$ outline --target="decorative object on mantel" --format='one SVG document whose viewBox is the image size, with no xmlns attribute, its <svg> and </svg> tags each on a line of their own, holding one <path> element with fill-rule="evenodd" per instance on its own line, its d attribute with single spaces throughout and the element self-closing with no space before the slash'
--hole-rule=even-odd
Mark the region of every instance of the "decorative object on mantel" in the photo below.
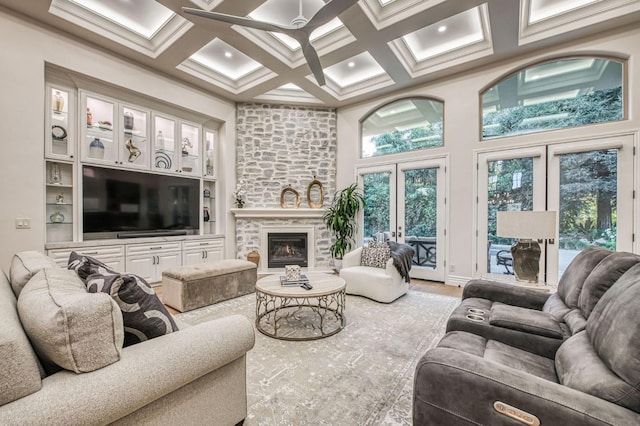
<svg viewBox="0 0 640 426">
<path fill-rule="evenodd" d="M 357 233 L 357 223 L 356 218 L 358 213 L 365 205 L 364 197 L 356 183 L 354 183 L 340 191 L 336 192 L 331 204 L 325 212 L 323 216 L 323 221 L 331 233 L 335 236 L 335 240 L 330 249 L 330 253 L 334 260 L 335 269 L 340 271 L 343 255 L 351 250 L 355 242 L 354 239 Z"/>
<path fill-rule="evenodd" d="M 254 249 L 247 254 L 247 260 L 254 263 L 258 266 L 259 266 L 260 258 L 260 253 Z"/>
<path fill-rule="evenodd" d="M 243 208 L 245 203 L 245 198 L 246 194 L 244 190 L 242 188 L 242 184 L 238 183 L 236 187 L 236 191 L 233 194 L 233 195 L 235 199 L 235 203 L 237 208 Z"/>
<path fill-rule="evenodd" d="M 324 192 L 322 183 L 318 180 L 317 180 L 315 174 L 312 181 L 309 184 L 307 188 L 307 201 L 310 208 L 322 208 L 324 200 Z"/>
<path fill-rule="evenodd" d="M 298 208 L 300 204 L 300 196 L 298 192 L 294 189 L 289 184 L 287 188 L 283 189 L 281 193 L 280 202 L 282 208 Z"/>
</svg>

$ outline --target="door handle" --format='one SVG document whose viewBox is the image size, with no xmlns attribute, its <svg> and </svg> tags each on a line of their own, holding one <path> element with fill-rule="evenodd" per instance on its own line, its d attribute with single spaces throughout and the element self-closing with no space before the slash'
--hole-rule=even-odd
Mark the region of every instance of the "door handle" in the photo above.
<svg viewBox="0 0 640 426">
<path fill-rule="evenodd" d="M 394 231 L 391 232 L 391 237 L 395 237 L 394 238 L 396 237 L 396 232 Z"/>
<path fill-rule="evenodd" d="M 402 237 L 402 233 L 400 230 L 398 233 L 398 237 Z"/>
</svg>

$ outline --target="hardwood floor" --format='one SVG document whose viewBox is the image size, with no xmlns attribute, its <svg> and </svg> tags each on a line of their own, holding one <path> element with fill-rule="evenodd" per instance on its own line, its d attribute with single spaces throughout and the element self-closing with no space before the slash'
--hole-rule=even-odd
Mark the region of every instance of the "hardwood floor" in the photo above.
<svg viewBox="0 0 640 426">
<path fill-rule="evenodd" d="M 462 293 L 462 288 L 456 286 L 446 285 L 442 283 L 428 281 L 416 279 L 412 279 L 411 284 L 413 285 L 412 290 L 456 297 L 461 297 Z M 162 285 L 158 285 L 153 287 L 156 293 L 159 297 L 161 301 L 163 300 L 162 295 Z M 166 305 L 165 306 L 172 315 L 178 314 L 180 312 Z M 262 276 L 257 277 L 261 278 Z"/>
</svg>

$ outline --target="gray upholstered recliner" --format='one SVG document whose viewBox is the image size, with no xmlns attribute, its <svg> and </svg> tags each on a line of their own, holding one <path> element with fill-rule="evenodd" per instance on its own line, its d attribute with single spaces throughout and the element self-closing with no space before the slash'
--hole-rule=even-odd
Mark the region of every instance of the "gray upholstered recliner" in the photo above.
<svg viewBox="0 0 640 426">
<path fill-rule="evenodd" d="M 566 339 L 584 329 L 588 318 L 599 299 L 623 273 L 640 261 L 640 256 L 624 252 L 613 252 L 600 248 L 593 247 L 584 250 L 572 261 L 560 280 L 557 293 L 551 295 L 537 290 L 484 280 L 472 280 L 465 286 L 462 303 L 451 316 L 447 324 L 447 331 L 465 331 L 546 357 L 553 358 L 556 351 Z"/>
<path fill-rule="evenodd" d="M 601 298 L 587 319 L 585 329 L 575 334 L 562 343 L 553 360 L 497 341 L 462 331 L 448 332 L 435 349 L 427 352 L 418 363 L 414 378 L 413 425 L 514 425 L 523 424 L 560 425 L 640 425 L 640 312 L 640 264 L 636 264 L 619 278 Z"/>
</svg>

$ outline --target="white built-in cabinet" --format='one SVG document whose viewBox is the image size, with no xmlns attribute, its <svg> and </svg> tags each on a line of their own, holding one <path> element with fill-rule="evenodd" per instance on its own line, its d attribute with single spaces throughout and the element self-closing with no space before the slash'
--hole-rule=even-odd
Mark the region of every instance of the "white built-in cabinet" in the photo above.
<svg viewBox="0 0 640 426">
<path fill-rule="evenodd" d="M 155 243 L 138 243 L 112 244 L 100 246 L 81 246 L 58 249 L 49 249 L 47 253 L 60 267 L 66 267 L 72 251 L 98 259 L 115 271 L 135 274 L 143 278 L 150 283 L 157 283 L 161 281 L 164 270 L 183 265 L 192 265 L 210 262 L 224 259 L 224 237 L 190 239 L 184 236 L 184 240 L 166 241 Z"/>
<path fill-rule="evenodd" d="M 119 166 L 132 169 L 149 170 L 151 161 L 149 153 L 150 149 L 149 134 L 150 112 L 138 107 L 122 103 L 114 99 L 82 91 L 80 93 L 82 115 L 81 113 L 81 144 L 80 149 L 82 162 L 107 166 Z"/>
<path fill-rule="evenodd" d="M 67 248 L 63 249 L 58 249 L 48 250 L 47 255 L 52 258 L 59 266 L 64 267 L 68 266 L 69 257 L 72 251 L 75 251 L 79 254 L 94 257 L 104 263 L 110 268 L 115 271 L 124 271 L 126 266 L 125 259 L 125 245 L 113 245 L 114 246 L 79 247 L 72 249 Z"/>
<path fill-rule="evenodd" d="M 223 243 L 223 239 L 212 239 L 210 240 L 188 241 L 183 241 L 183 251 L 182 253 L 183 257 L 182 261 L 183 265 L 193 265 L 212 262 L 212 261 L 221 260 L 224 258 L 223 249 L 224 251 Z"/>
<path fill-rule="evenodd" d="M 46 86 L 45 113 L 45 199 L 44 203 L 45 215 L 46 243 L 78 242 L 82 235 L 82 176 L 78 175 L 85 163 L 111 168 L 129 169 L 143 173 L 153 173 L 179 175 L 200 178 L 202 191 L 200 211 L 201 234 L 208 235 L 216 234 L 216 165 L 217 133 L 215 129 L 203 128 L 200 124 L 169 114 L 162 113 L 117 98 L 60 84 L 47 82 Z M 166 264 L 172 261 L 171 256 L 161 259 L 141 256 L 136 261 L 139 266 L 147 262 L 148 275 L 153 276 L 152 271 L 160 261 Z M 177 258 L 182 261 L 181 251 Z"/>
<path fill-rule="evenodd" d="M 201 176 L 202 162 L 200 154 L 201 146 L 201 135 L 202 131 L 199 125 L 170 117 L 155 112 L 153 117 L 154 127 L 153 147 L 154 157 L 152 168 L 163 173 L 180 174 L 190 176 Z"/>
<path fill-rule="evenodd" d="M 182 265 L 182 248 L 180 242 L 172 242 L 170 243 L 146 244 L 132 244 L 126 246 L 126 271 L 142 277 L 149 282 L 156 282 L 161 280 L 162 276 L 162 271 L 168 269 Z"/>
</svg>

